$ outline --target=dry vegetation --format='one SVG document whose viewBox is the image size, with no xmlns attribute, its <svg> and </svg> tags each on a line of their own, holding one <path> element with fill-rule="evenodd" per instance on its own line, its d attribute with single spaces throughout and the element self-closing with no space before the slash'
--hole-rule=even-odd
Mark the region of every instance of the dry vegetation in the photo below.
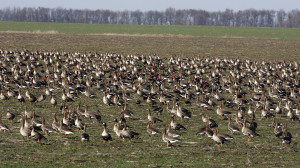
<svg viewBox="0 0 300 168">
<path fill-rule="evenodd" d="M 145 35 L 136 36 L 114 35 L 89 35 L 51 34 L 0 32 L 0 45 L 2 49 L 22 49 L 24 48 L 32 50 L 51 51 L 55 50 L 59 51 L 76 52 L 74 51 L 87 52 L 99 52 L 104 53 L 106 52 L 122 54 L 158 55 L 162 57 L 168 56 L 191 57 L 222 57 L 248 59 L 259 60 L 268 60 L 272 61 L 279 60 L 300 60 L 300 41 L 296 40 L 261 39 L 234 38 L 198 37 L 188 37 L 184 36 L 180 37 L 176 36 L 172 37 L 157 35 L 158 36 L 153 35 L 149 36 Z"/>
</svg>

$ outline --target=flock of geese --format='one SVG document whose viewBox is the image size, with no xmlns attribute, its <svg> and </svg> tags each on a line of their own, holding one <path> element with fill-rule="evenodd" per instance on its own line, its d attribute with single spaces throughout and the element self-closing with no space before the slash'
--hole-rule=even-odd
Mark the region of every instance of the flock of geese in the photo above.
<svg viewBox="0 0 300 168">
<path fill-rule="evenodd" d="M 102 116 L 107 111 L 90 110 L 88 103 L 83 103 L 82 98 L 89 99 L 95 99 L 111 111 L 110 106 L 119 106 L 120 110 L 115 114 L 113 128 L 114 134 L 123 141 L 127 139 L 130 143 L 141 134 L 136 132 L 133 127 L 128 125 L 127 121 L 138 122 L 134 114 L 141 110 L 148 112 L 147 120 L 148 124 L 144 127 L 149 136 L 162 136 L 162 140 L 169 146 L 180 141 L 183 132 L 188 130 L 185 125 L 186 121 L 193 121 L 189 118 L 196 116 L 201 118 L 202 126 L 195 135 L 204 135 L 216 142 L 221 147 L 239 134 L 245 135 L 249 141 L 256 137 L 265 136 L 256 131 L 259 126 L 255 120 L 268 120 L 273 127 L 275 136 L 284 144 L 291 144 L 293 136 L 288 130 L 289 121 L 299 120 L 300 114 L 299 104 L 300 90 L 299 62 L 258 62 L 249 60 L 212 58 L 161 58 L 157 56 L 121 55 L 108 53 L 104 54 L 92 53 L 45 52 L 37 51 L 32 52 L 25 49 L 21 51 L 8 51 L 0 50 L 0 77 L 1 89 L 0 98 L 5 107 L 10 102 L 15 100 L 20 102 L 25 111 L 18 115 L 12 111 L 8 111 L 6 115 L 8 125 L 2 119 L 2 114 L 0 114 L 0 131 L 9 132 L 11 125 L 20 122 L 20 134 L 28 140 L 32 139 L 38 143 L 48 137 L 52 133 L 60 133 L 67 136 L 74 133 L 74 129 L 82 130 L 81 141 L 89 141 L 88 127 L 83 121 L 103 124 L 103 131 L 101 135 L 104 143 L 110 143 L 113 139 L 104 121 L 109 119 Z M 35 105 L 46 102 L 58 111 L 54 113 L 52 122 L 43 114 L 37 114 L 34 109 Z M 228 129 L 232 135 L 219 132 L 220 121 L 228 119 Z M 191 105 L 199 110 L 191 111 Z M 277 119 L 281 119 L 286 123 L 279 123 Z M 28 111 L 27 107 L 31 107 L 32 111 Z M 162 116 L 169 119 L 163 121 Z M 57 115 L 63 116 L 58 120 Z"/>
</svg>

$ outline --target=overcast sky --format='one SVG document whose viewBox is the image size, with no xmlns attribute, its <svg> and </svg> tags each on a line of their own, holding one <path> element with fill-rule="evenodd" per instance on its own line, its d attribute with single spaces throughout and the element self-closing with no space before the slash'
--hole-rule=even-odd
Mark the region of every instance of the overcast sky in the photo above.
<svg viewBox="0 0 300 168">
<path fill-rule="evenodd" d="M 157 10 L 162 11 L 169 7 L 173 7 L 177 9 L 201 9 L 209 11 L 222 11 L 227 8 L 232 9 L 236 11 L 241 10 L 252 8 L 257 9 L 269 9 L 278 10 L 283 9 L 287 11 L 298 8 L 299 10 L 300 4 L 300 0 L 0 0 L 0 8 L 11 7 L 43 7 L 54 8 L 59 7 L 77 9 L 99 9 L 122 10 L 134 10 L 138 9 L 143 11 L 152 10 Z"/>
</svg>

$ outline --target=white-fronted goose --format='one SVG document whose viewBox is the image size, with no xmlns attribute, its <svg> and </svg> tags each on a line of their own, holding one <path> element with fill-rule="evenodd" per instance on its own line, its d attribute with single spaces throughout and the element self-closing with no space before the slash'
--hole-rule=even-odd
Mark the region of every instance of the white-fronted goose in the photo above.
<svg viewBox="0 0 300 168">
<path fill-rule="evenodd" d="M 13 122 L 14 117 L 15 119 L 15 114 L 11 113 L 9 110 L 6 115 L 6 120 L 7 118 L 9 124 L 10 120 L 12 124 Z"/>
<path fill-rule="evenodd" d="M 216 128 L 212 137 L 212 138 L 217 144 L 219 149 L 219 145 L 221 145 L 221 149 L 223 145 L 225 143 L 231 142 L 225 138 L 224 137 L 219 135 L 218 130 L 218 128 Z"/>
<path fill-rule="evenodd" d="M 178 123 L 177 124 L 174 120 L 174 116 L 172 116 L 170 124 L 171 128 L 175 130 L 186 130 L 186 128 L 182 125 Z"/>
<path fill-rule="evenodd" d="M 61 121 L 60 124 L 60 126 L 58 130 L 59 132 L 65 135 L 66 138 L 68 136 L 66 135 L 74 134 L 67 126 L 63 125 L 63 121 Z"/>
<path fill-rule="evenodd" d="M 106 123 L 103 123 L 104 130 L 103 131 L 101 135 L 103 140 L 104 145 L 106 141 L 107 143 L 108 141 L 109 145 L 112 140 L 112 137 L 111 136 L 107 131 L 107 127 Z"/>
<path fill-rule="evenodd" d="M 53 95 L 51 95 L 51 97 L 50 102 L 53 108 L 56 108 L 57 102 Z"/>
<path fill-rule="evenodd" d="M 160 134 L 161 132 L 157 129 L 151 126 L 149 121 L 147 127 L 147 132 L 149 136 L 156 135 L 156 134 Z"/>
<path fill-rule="evenodd" d="M 238 127 L 231 124 L 231 117 L 228 117 L 228 128 L 231 133 L 234 134 L 237 132 L 241 132 L 240 131 Z"/>
<path fill-rule="evenodd" d="M 1 130 L 5 131 L 9 131 L 9 127 L 8 129 L 7 125 L 5 125 L 2 121 L 2 114 L 0 114 L 0 131 L 3 131 Z"/>
<path fill-rule="evenodd" d="M 261 136 L 252 130 L 246 127 L 246 120 L 244 120 L 243 127 L 242 126 L 242 131 L 243 135 L 247 136 L 248 137 L 248 141 L 252 141 L 251 140 L 252 137 Z"/>
<path fill-rule="evenodd" d="M 154 123 L 158 123 L 163 121 L 158 118 L 152 116 L 149 108 L 148 110 L 147 108 L 148 112 L 148 118 L 149 122 L 151 122 L 154 126 Z"/>
<path fill-rule="evenodd" d="M 126 123 L 122 130 L 120 135 L 123 139 L 123 142 L 125 142 L 125 138 L 127 138 L 130 144 L 132 141 L 132 139 L 137 138 L 139 137 L 139 133 L 137 133 L 133 131 L 126 129 L 127 128 L 126 125 Z"/>
<path fill-rule="evenodd" d="M 84 125 L 84 131 L 81 135 L 81 142 L 88 141 L 90 140 L 90 138 L 89 134 L 86 133 L 86 125 Z"/>
<path fill-rule="evenodd" d="M 34 126 L 31 131 L 31 135 L 30 133 L 31 138 L 32 138 L 36 141 L 34 142 L 40 143 L 40 140 L 45 139 L 46 141 L 46 139 L 43 135 L 38 132 L 36 132 Z"/>
<path fill-rule="evenodd" d="M 175 143 L 180 141 L 180 139 L 172 137 L 166 134 L 166 128 L 164 128 L 164 130 L 162 138 L 165 143 L 167 143 L 167 147 L 169 147 L 170 143 Z"/>
<path fill-rule="evenodd" d="M 30 128 L 25 126 L 25 119 L 21 119 L 21 124 L 20 131 L 21 135 L 26 137 L 27 139 L 28 142 L 29 140 L 29 138 L 31 134 L 31 129 Z"/>
<path fill-rule="evenodd" d="M 44 134 L 45 132 L 45 136 L 48 136 L 49 133 L 55 132 L 55 131 L 51 126 L 46 124 L 45 119 L 46 118 L 42 117 L 42 124 L 41 128 L 43 132 Z"/>
</svg>

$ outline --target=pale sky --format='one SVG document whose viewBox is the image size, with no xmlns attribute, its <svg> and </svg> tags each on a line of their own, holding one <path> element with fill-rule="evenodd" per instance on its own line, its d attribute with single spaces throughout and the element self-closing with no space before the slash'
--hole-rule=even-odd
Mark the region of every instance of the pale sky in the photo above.
<svg viewBox="0 0 300 168">
<path fill-rule="evenodd" d="M 235 11 L 253 8 L 256 9 L 269 9 L 278 10 L 283 9 L 287 11 L 294 9 L 299 9 L 300 5 L 300 0 L 0 0 L 0 8 L 11 7 L 42 7 L 53 8 L 60 7 L 64 8 L 81 9 L 91 9 L 93 10 L 98 9 L 121 10 L 134 10 L 138 9 L 142 11 L 155 10 L 162 11 L 169 7 L 172 7 L 178 9 L 201 9 L 209 11 L 222 11 L 227 8 L 232 9 Z"/>
</svg>

